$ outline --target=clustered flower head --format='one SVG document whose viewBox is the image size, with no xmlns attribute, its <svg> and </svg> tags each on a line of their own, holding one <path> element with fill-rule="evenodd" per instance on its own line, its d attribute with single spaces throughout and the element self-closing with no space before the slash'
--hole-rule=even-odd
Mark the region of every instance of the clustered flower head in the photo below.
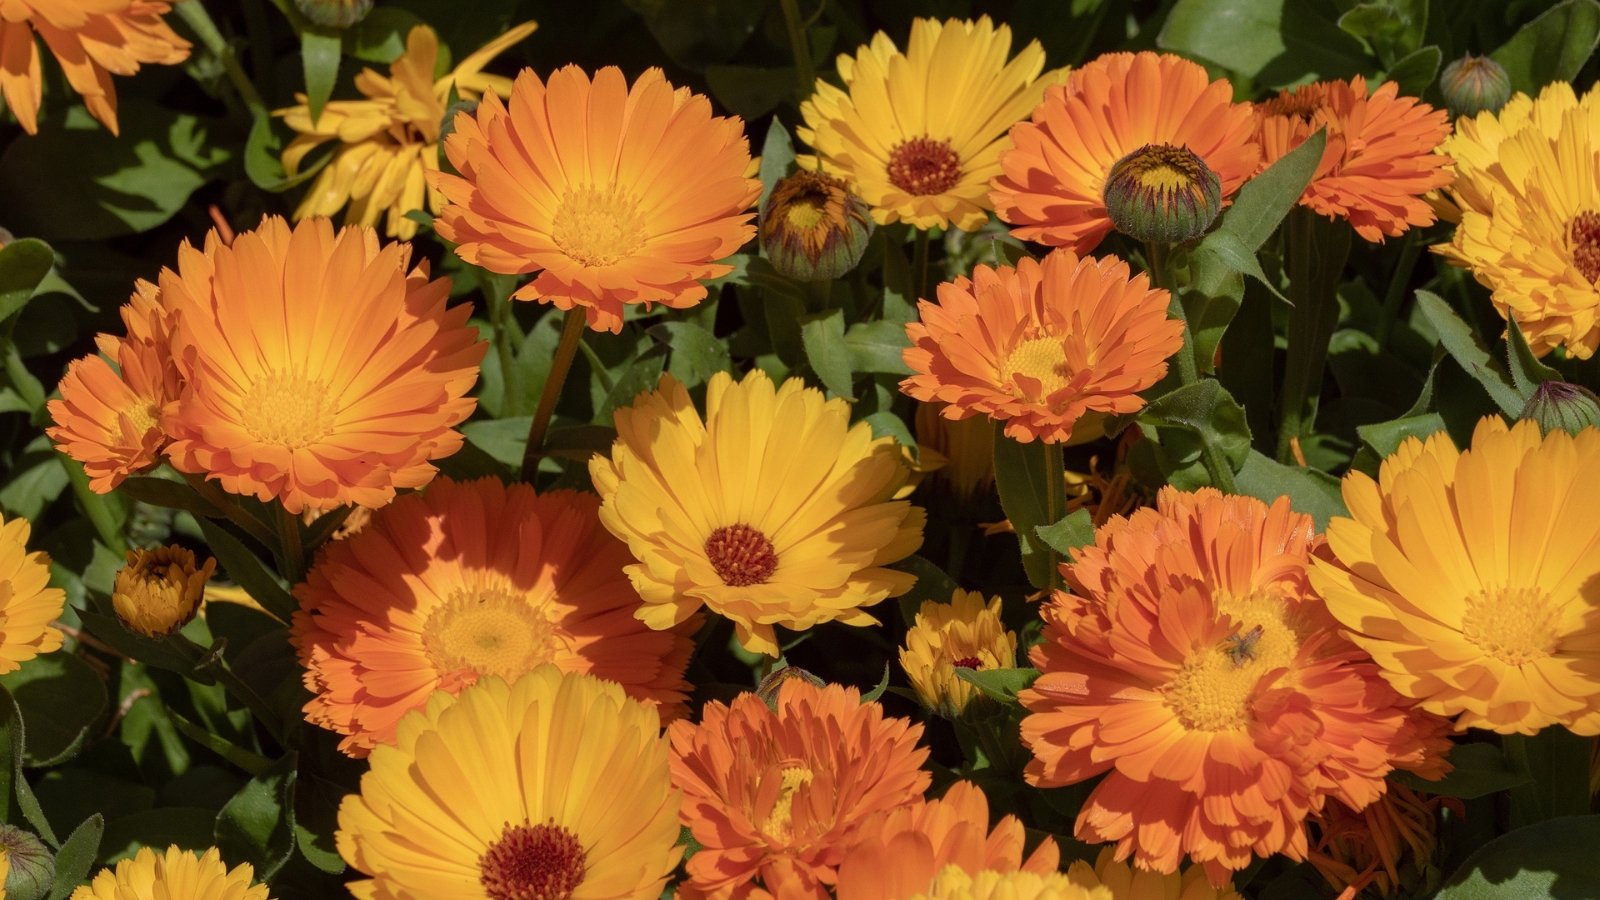
<svg viewBox="0 0 1600 900">
<path fill-rule="evenodd" d="M 204 596 L 206 583 L 215 569 L 216 561 L 210 558 L 200 565 L 191 549 L 175 545 L 147 550 L 129 550 L 125 566 L 117 573 L 112 595 L 112 603 L 118 617 L 129 629 L 148 637 L 161 637 L 177 631 L 193 619 Z"/>
</svg>

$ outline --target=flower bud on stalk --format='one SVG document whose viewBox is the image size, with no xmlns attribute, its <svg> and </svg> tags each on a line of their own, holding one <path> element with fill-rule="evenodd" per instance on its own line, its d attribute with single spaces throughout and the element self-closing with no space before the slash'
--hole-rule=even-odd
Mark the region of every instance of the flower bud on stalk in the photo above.
<svg viewBox="0 0 1600 900">
<path fill-rule="evenodd" d="M 7 871 L 1 874 L 0 895 L 11 900 L 41 900 L 51 892 L 55 875 L 54 855 L 32 834 L 13 825 L 0 825 L 0 851 L 4 855 Z"/>
<path fill-rule="evenodd" d="M 1150 144 L 1137 149 L 1114 164 L 1105 183 L 1104 198 L 1109 217 L 1116 229 L 1140 241 L 1174 244 L 1191 240 L 1205 233 L 1221 210 L 1222 196 L 1220 179 L 1197 154 L 1186 148 L 1165 144 Z"/>
<path fill-rule="evenodd" d="M 787 277 L 803 281 L 825 281 L 841 277 L 849 272 L 860 262 L 874 227 L 866 202 L 851 192 L 842 180 L 817 172 L 803 171 L 778 181 L 761 212 L 759 232 L 764 253 L 774 268 Z"/>
<path fill-rule="evenodd" d="M 1440 76 L 1440 88 L 1452 117 L 1472 116 L 1484 111 L 1498 112 L 1510 98 L 1511 86 L 1508 74 L 1502 66 L 1489 57 L 1480 57 L 1469 54 L 1445 66 Z"/>
<path fill-rule="evenodd" d="M 1575 435 L 1584 428 L 1600 426 L 1600 400 L 1595 393 L 1581 386 L 1561 381 L 1547 381 L 1538 385 L 1519 416 L 1520 419 L 1536 421 L 1545 435 L 1558 429 Z"/>
<path fill-rule="evenodd" d="M 215 559 L 209 559 L 199 566 L 192 551 L 176 545 L 149 550 L 129 550 L 126 563 L 115 578 L 112 600 L 116 614 L 125 626 L 136 633 L 153 638 L 165 637 L 179 630 L 192 620 L 204 595 L 205 585 L 215 568 Z"/>
</svg>

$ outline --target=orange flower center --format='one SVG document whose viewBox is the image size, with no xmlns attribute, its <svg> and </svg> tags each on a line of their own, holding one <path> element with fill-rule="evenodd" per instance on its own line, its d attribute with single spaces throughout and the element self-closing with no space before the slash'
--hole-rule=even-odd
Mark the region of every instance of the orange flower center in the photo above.
<svg viewBox="0 0 1600 900">
<path fill-rule="evenodd" d="M 1600 215 L 1593 211 L 1581 213 L 1569 223 L 1569 237 L 1574 263 L 1584 278 L 1592 284 L 1600 282 Z"/>
<path fill-rule="evenodd" d="M 1537 588 L 1502 588 L 1482 591 L 1466 599 L 1461 629 L 1464 637 L 1488 655 L 1509 666 L 1521 666 L 1549 656 L 1557 649 L 1558 610 L 1545 592 Z"/>
<path fill-rule="evenodd" d="M 252 385 L 242 399 L 242 421 L 249 433 L 263 443 L 280 445 L 295 449 L 307 446 L 327 436 L 333 429 L 336 407 L 324 382 L 291 372 L 274 372 Z"/>
<path fill-rule="evenodd" d="M 1289 611 L 1283 599 L 1270 589 L 1239 598 L 1217 596 L 1218 615 L 1229 617 L 1236 628 L 1218 644 L 1195 651 L 1173 679 L 1163 689 L 1165 702 L 1186 728 L 1207 733 L 1243 729 L 1252 721 L 1252 703 L 1262 676 L 1291 664 L 1299 651 L 1300 638 L 1286 616 Z"/>
<path fill-rule="evenodd" d="M 1205 163 L 1201 158 L 1186 147 L 1163 144 L 1150 144 L 1142 147 L 1118 161 L 1113 167 L 1107 178 L 1108 183 L 1119 178 L 1131 178 L 1138 188 L 1166 197 L 1180 192 L 1193 194 L 1199 192 Z"/>
<path fill-rule="evenodd" d="M 803 766 L 796 765 L 784 767 L 780 772 L 781 780 L 778 796 L 771 811 L 761 824 L 760 829 L 764 834 L 782 841 L 788 841 L 792 836 L 791 822 L 794 797 L 801 786 L 808 784 L 813 780 L 813 771 Z"/>
<path fill-rule="evenodd" d="M 551 237 L 563 253 L 582 265 L 593 268 L 613 265 L 637 252 L 645 240 L 644 220 L 640 213 L 636 198 L 619 188 L 582 187 L 567 193 L 552 221 Z"/>
<path fill-rule="evenodd" d="M 1041 396 L 1029 398 L 1036 401 L 1068 386 L 1074 373 L 1068 361 L 1063 341 L 1059 338 L 1046 336 L 1022 341 L 1006 357 L 1002 363 L 999 374 L 1002 381 L 1012 382 L 1016 376 L 1021 375 L 1034 379 L 1039 383 Z M 1028 397 L 1028 392 L 1018 385 L 1013 386 L 1018 397 Z"/>
<path fill-rule="evenodd" d="M 760 531 L 744 524 L 716 528 L 707 539 L 704 548 L 708 559 L 721 580 L 728 586 L 739 587 L 765 583 L 777 569 L 778 561 L 775 549 L 769 538 Z"/>
<path fill-rule="evenodd" d="M 936 141 L 926 136 L 898 143 L 891 149 L 888 165 L 889 180 L 894 186 L 914 196 L 923 196 L 941 194 L 953 188 L 961 178 L 960 159 L 948 141 Z"/>
<path fill-rule="evenodd" d="M 501 587 L 489 587 L 478 589 L 462 589 L 455 592 L 429 615 L 423 629 L 424 650 L 438 672 L 445 674 L 468 672 L 510 679 L 529 671 L 551 657 L 557 637 L 550 621 L 521 594 Z"/>
<path fill-rule="evenodd" d="M 551 821 L 546 824 L 513 826 L 507 823 L 501 835 L 479 859 L 480 881 L 490 900 L 570 900 L 583 882 L 586 871 L 586 854 L 576 835 Z"/>
<path fill-rule="evenodd" d="M 121 411 L 127 418 L 131 426 L 133 434 L 141 437 L 157 427 L 159 422 L 159 411 L 155 404 L 146 402 L 125 408 Z"/>
</svg>

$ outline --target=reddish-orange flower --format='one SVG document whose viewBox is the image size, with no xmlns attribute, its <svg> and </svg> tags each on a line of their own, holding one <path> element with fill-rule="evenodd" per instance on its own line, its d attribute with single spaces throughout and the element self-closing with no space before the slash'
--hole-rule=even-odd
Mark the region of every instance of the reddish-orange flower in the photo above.
<svg viewBox="0 0 1600 900">
<path fill-rule="evenodd" d="M 430 461 L 455 453 L 463 439 L 454 428 L 470 414 L 476 402 L 467 396 L 486 348 L 468 322 L 470 304 L 448 309 L 449 280 L 429 280 L 426 262 L 411 270 L 409 244 L 381 245 L 372 229 L 358 226 L 335 230 L 327 219 L 309 219 L 291 227 L 280 218 L 270 217 L 226 246 L 214 231 L 200 250 L 186 243 L 179 251 L 178 268 L 161 273 L 162 299 L 175 317 L 171 352 L 185 386 L 176 411 L 163 417 L 162 427 L 175 439 L 166 451 L 176 469 L 218 481 L 227 491 L 282 503 L 292 513 L 351 504 L 374 507 L 390 502 L 397 489 L 421 487 L 436 473 Z"/>
<path fill-rule="evenodd" d="M 970 782 L 960 781 L 951 786 L 941 799 L 884 812 L 862 829 L 863 840 L 847 854 L 838 871 L 837 900 L 906 900 L 926 892 L 936 876 L 948 866 L 955 865 L 968 873 L 1026 871 L 1044 875 L 1059 870 L 1059 849 L 1053 839 L 1048 837 L 1024 859 L 1026 836 L 1021 821 L 1007 814 L 990 831 L 990 808 L 983 790 Z"/>
<path fill-rule="evenodd" d="M 1285 91 L 1257 106 L 1257 140 L 1263 150 L 1262 168 L 1277 161 L 1319 130 L 1326 128 L 1327 144 L 1315 174 L 1299 203 L 1324 216 L 1347 219 L 1361 237 L 1374 243 L 1402 234 L 1410 227 L 1433 224 L 1436 213 L 1423 196 L 1450 183 L 1450 157 L 1433 152 L 1450 134 L 1448 115 L 1413 97 L 1399 97 L 1397 83 L 1384 82 L 1369 96 L 1365 78 L 1357 75 L 1349 81 L 1324 81 Z"/>
<path fill-rule="evenodd" d="M 1225 80 L 1211 81 L 1202 66 L 1171 54 L 1143 53 L 1108 53 L 1071 72 L 1065 85 L 1050 86 L 1029 120 L 1011 129 L 1013 147 L 1000 156 L 1001 173 L 993 180 L 990 198 L 1000 219 L 1012 225 L 1013 236 L 1053 246 L 1068 246 L 1081 255 L 1095 248 L 1113 227 L 1103 194 L 1113 166 L 1126 156 L 1147 147 L 1182 148 L 1198 156 L 1219 179 L 1223 197 L 1231 196 L 1256 170 L 1261 153 L 1250 139 L 1253 125 L 1250 105 L 1232 103 L 1233 87 Z"/>
<path fill-rule="evenodd" d="M 41 60 L 35 40 L 36 33 L 61 66 L 70 86 L 81 96 L 88 111 L 114 134 L 118 132 L 117 100 L 111 75 L 133 75 L 143 63 L 176 65 L 188 58 L 190 44 L 176 34 L 161 18 L 171 10 L 171 0 L 0 0 L 0 89 L 11 112 L 29 135 L 37 132 L 37 115 L 42 99 L 43 76 Z"/>
<path fill-rule="evenodd" d="M 1045 638 L 1031 653 L 1042 675 L 1021 697 L 1028 710 L 1021 733 L 1034 755 L 1026 776 L 1037 786 L 1062 786 L 1107 773 L 1080 811 L 1075 832 L 1088 843 L 1114 842 L 1120 859 L 1131 854 L 1137 866 L 1174 873 L 1185 856 L 1203 865 L 1215 885 L 1259 855 L 1283 854 L 1303 860 L 1308 852 L 1305 819 L 1333 798 L 1359 810 L 1383 795 L 1387 773 L 1396 768 L 1442 773 L 1448 722 L 1416 709 L 1389 686 L 1372 660 L 1346 640 L 1307 580 L 1306 567 L 1317 540 L 1310 517 L 1291 511 L 1287 497 L 1272 504 L 1206 489 L 1189 494 L 1167 487 L 1158 495 L 1158 506 L 1109 521 L 1063 570 L 1073 594 L 1058 592 L 1045 611 Z"/>
<path fill-rule="evenodd" d="M 920 322 L 906 325 L 913 346 L 903 351 L 905 362 L 916 373 L 901 382 L 902 391 L 921 401 L 946 403 L 939 414 L 955 420 L 981 414 L 1007 423 L 1004 433 L 1020 441 L 1067 442 L 1082 419 L 1096 424 L 1103 415 L 1138 411 L 1145 403 L 1138 393 L 1159 381 L 1167 371 L 1166 360 L 1182 347 L 1182 323 L 1167 318 L 1168 292 L 1151 288 L 1147 274 L 1131 275 L 1127 263 L 1114 257 L 1081 259 L 1068 250 L 1057 250 L 1040 262 L 1024 257 L 1016 267 L 976 265 L 972 275 L 939 285 L 936 303 L 919 301 Z"/>
<path fill-rule="evenodd" d="M 641 603 L 622 568 L 632 560 L 627 547 L 599 526 L 597 496 L 563 490 L 537 495 L 531 486 L 487 478 L 465 483 L 443 479 L 378 511 L 360 532 L 328 545 L 295 594 L 303 606 L 294 619 L 293 636 L 313 698 L 306 706 L 307 720 L 345 735 L 340 749 L 362 757 L 376 744 L 392 742 L 399 720 L 438 691 L 454 693 L 490 674 L 511 681 L 544 662 L 618 683 L 632 698 L 660 707 L 664 720 L 682 715 L 689 685 L 683 676 L 693 646 L 687 636 L 697 619 L 669 631 L 654 631 L 634 617 Z"/>
<path fill-rule="evenodd" d="M 120 309 L 127 333 L 123 339 L 103 333 L 96 338 L 100 352 L 72 361 L 60 385 L 61 399 L 49 401 L 48 408 L 55 425 L 45 430 L 61 451 L 83 464 L 93 490 L 102 494 L 114 490 L 128 475 L 156 466 L 168 438 L 160 426 L 161 418 L 174 410 L 181 386 L 169 347 L 170 322 L 156 285 L 140 280 L 130 301 Z"/>
<path fill-rule="evenodd" d="M 1341 891 L 1340 900 L 1352 900 L 1370 886 L 1382 897 L 1394 896 L 1409 886 L 1421 886 L 1424 868 L 1430 863 L 1437 843 L 1440 807 L 1450 807 L 1458 817 L 1465 812 L 1460 800 L 1435 797 L 1429 799 L 1402 785 L 1392 783 L 1384 796 L 1358 812 L 1339 802 L 1330 802 L 1310 823 L 1314 839 L 1309 859 L 1331 886 Z"/>
<path fill-rule="evenodd" d="M 827 899 L 846 854 L 865 836 L 876 833 L 875 816 L 920 803 L 931 778 L 920 766 L 929 753 L 916 745 L 923 727 L 901 718 L 886 717 L 878 702 L 862 703 L 859 690 L 833 685 L 817 687 L 800 678 L 782 684 L 774 708 L 752 693 L 741 694 L 729 706 L 715 701 L 704 706 L 700 725 L 677 721 L 670 726 L 673 783 L 685 792 L 682 818 L 701 847 L 687 862 L 688 881 L 679 889 L 681 897 L 762 897 L 757 885 L 780 897 Z"/>
<path fill-rule="evenodd" d="M 429 172 L 429 181 L 449 200 L 436 223 L 440 235 L 458 243 L 457 252 L 466 261 L 502 274 L 539 274 L 513 296 L 552 303 L 562 309 L 584 307 L 591 329 L 620 331 L 626 305 L 659 303 L 672 308 L 694 307 L 708 294 L 701 282 L 727 274 L 732 266 L 716 263 L 732 254 L 754 234 L 751 206 L 760 192 L 760 182 L 746 176 L 752 161 L 739 117 L 714 117 L 707 98 L 669 85 L 660 69 L 649 69 L 629 88 L 619 68 L 605 67 L 591 78 L 577 66 L 566 66 L 543 82 L 529 69 L 517 77 L 508 102 L 486 94 L 475 115 L 459 114 L 444 149 L 460 176 Z"/>
</svg>

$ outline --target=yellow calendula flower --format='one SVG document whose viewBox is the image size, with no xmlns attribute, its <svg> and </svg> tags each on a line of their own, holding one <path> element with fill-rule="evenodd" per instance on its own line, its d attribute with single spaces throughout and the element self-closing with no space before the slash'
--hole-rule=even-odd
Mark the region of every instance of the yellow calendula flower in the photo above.
<svg viewBox="0 0 1600 900">
<path fill-rule="evenodd" d="M 1007 129 L 1030 114 L 1048 86 L 1065 78 L 1065 68 L 1044 73 L 1045 53 L 1038 41 L 1031 41 L 1013 58 L 1010 27 L 994 24 L 986 15 L 976 20 L 914 20 L 907 49 L 902 52 L 886 34 L 879 31 L 869 44 L 837 59 L 843 90 L 819 79 L 814 95 L 800 106 L 805 125 L 796 133 L 817 152 L 815 159 L 801 158 L 802 169 L 821 163 L 823 170 L 846 179 L 871 207 L 874 219 L 882 225 L 903 220 L 920 229 L 938 227 L 973 231 L 982 226 L 993 206 L 988 197 L 990 179 L 1000 173 L 999 155 L 1010 146 Z"/>
<path fill-rule="evenodd" d="M 992 496 L 994 483 L 994 424 L 985 416 L 975 416 L 957 420 L 940 415 L 943 404 L 919 402 L 915 418 L 915 427 L 920 456 L 926 469 L 931 470 L 933 482 L 947 485 L 964 507 L 985 494 Z"/>
<path fill-rule="evenodd" d="M 1580 100 L 1570 83 L 1562 81 L 1546 85 L 1535 98 L 1519 92 L 1497 110 L 1457 118 L 1452 134 L 1434 151 L 1453 160 L 1455 179 L 1441 194 L 1430 197 L 1442 219 L 1458 223 L 1463 210 L 1485 213 L 1492 211 L 1491 186 L 1513 187 L 1499 159 L 1499 146 L 1510 136 L 1531 128 L 1552 144 L 1559 137 L 1562 119 L 1567 112 L 1579 106 Z M 1581 102 L 1587 106 L 1600 101 L 1600 93 L 1590 92 Z M 1441 245 L 1436 251 L 1448 256 L 1447 245 Z"/>
<path fill-rule="evenodd" d="M 443 195 L 428 186 L 425 173 L 439 169 L 439 144 L 452 88 L 462 100 L 474 100 L 486 93 L 509 95 L 511 79 L 482 72 L 486 64 L 537 29 L 536 22 L 527 22 L 513 28 L 470 55 L 442 78 L 434 78 L 439 52 L 438 37 L 431 27 L 419 25 L 410 31 L 405 52 L 392 63 L 388 77 L 368 67 L 354 79 L 365 100 L 329 101 L 319 117 L 313 117 L 305 94 L 296 94 L 298 105 L 275 111 L 298 134 L 282 153 L 285 172 L 292 178 L 302 170 L 310 153 L 328 141 L 339 142 L 332 159 L 319 174 L 295 212 L 295 219 L 333 215 L 345 208 L 345 223 L 375 226 L 384 215 L 386 235 L 409 240 L 420 227 L 405 214 L 425 209 L 436 214 L 444 203 Z"/>
<path fill-rule="evenodd" d="M 1140 868 L 1125 860 L 1118 862 L 1114 848 L 1106 847 L 1098 855 L 1093 865 L 1084 860 L 1074 861 L 1066 873 L 1072 883 L 1087 888 L 1100 887 L 1110 892 L 1110 900 L 1241 900 L 1241 896 L 1233 889 L 1231 880 L 1219 887 L 1210 883 L 1202 866 L 1190 866 L 1181 873 L 1162 873 Z"/>
<path fill-rule="evenodd" d="M 135 856 L 100 871 L 89 884 L 78 888 L 72 894 L 70 900 L 169 900 L 176 897 L 185 900 L 270 900 L 267 885 L 252 884 L 254 869 L 246 863 L 229 870 L 216 848 L 209 848 L 202 855 L 172 846 L 163 853 L 147 847 L 140 849 Z"/>
<path fill-rule="evenodd" d="M 1371 655 L 1388 683 L 1432 713 L 1455 718 L 1455 725 L 1526 735 L 1557 724 L 1583 735 L 1600 734 L 1600 553 L 1600 482 L 1591 475 L 1600 465 L 1600 430 L 1588 429 L 1575 436 L 1559 430 L 1543 436 L 1537 423 L 1525 420 L 1510 428 L 1493 416 L 1478 423 L 1469 449 L 1459 451 L 1446 433 L 1406 441 L 1382 465 L 1377 481 L 1356 471 L 1343 480 L 1343 495 L 1351 516 L 1332 518 L 1326 534 L 1334 559 L 1316 559 L 1310 572 L 1312 583 L 1352 640 Z"/>
<path fill-rule="evenodd" d="M 192 550 L 176 545 L 151 549 L 137 549 L 128 551 L 125 566 L 116 574 L 111 601 L 118 617 L 130 630 L 151 637 L 169 635 L 186 625 L 194 616 L 204 596 L 206 583 L 215 569 L 216 561 L 208 557 L 204 564 L 198 564 Z"/>
<path fill-rule="evenodd" d="M 1096 885 L 1088 886 L 1076 883 L 1063 873 L 1040 874 L 1024 871 L 999 872 L 991 870 L 970 874 L 959 865 L 951 864 L 940 873 L 925 892 L 914 895 L 913 900 L 1117 900 L 1108 888 Z"/>
<path fill-rule="evenodd" d="M 923 704 L 944 717 L 959 716 L 979 693 L 976 687 L 958 677 L 957 669 L 985 670 L 1016 667 L 1017 636 L 1001 623 L 1001 599 L 997 595 L 986 602 L 982 593 L 957 589 L 949 603 L 927 601 L 922 604 L 899 655 L 901 665 Z"/>
<path fill-rule="evenodd" d="M 66 595 L 60 588 L 50 587 L 49 557 L 42 551 L 28 552 L 26 547 L 31 531 L 31 524 L 20 516 L 9 519 L 0 517 L 0 675 L 15 671 L 25 662 L 39 655 L 59 649 L 62 644 L 62 633 L 51 623 L 63 613 Z"/>
</svg>

